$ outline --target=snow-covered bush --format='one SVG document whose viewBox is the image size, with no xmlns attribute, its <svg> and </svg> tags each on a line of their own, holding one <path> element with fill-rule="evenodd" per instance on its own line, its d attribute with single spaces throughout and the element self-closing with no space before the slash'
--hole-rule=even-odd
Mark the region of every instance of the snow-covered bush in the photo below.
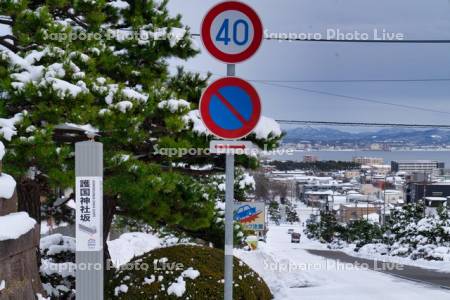
<svg viewBox="0 0 450 300">
<path fill-rule="evenodd" d="M 42 238 L 40 244 L 41 263 L 40 270 L 42 283 L 45 291 L 51 299 L 74 299 L 75 293 L 75 254 L 76 248 L 75 239 L 70 237 L 64 236 L 60 234 L 55 234 Z"/>
<path fill-rule="evenodd" d="M 447 210 L 443 208 L 439 209 L 437 215 L 424 217 L 424 207 L 420 204 L 408 205 L 401 209 L 395 210 L 391 215 L 390 221 L 387 229 L 391 231 L 386 243 L 391 244 L 390 255 L 395 256 L 409 257 L 413 259 L 441 260 L 450 261 L 450 220 Z"/>
<path fill-rule="evenodd" d="M 130 300 L 143 299 L 189 299 L 206 300 L 223 298 L 223 289 L 224 285 L 223 274 L 223 251 L 215 248 L 185 245 L 157 249 L 136 258 L 129 263 L 116 270 L 112 270 L 106 283 L 106 298 Z M 238 259 L 234 257 L 234 276 L 235 280 L 234 289 L 234 298 L 244 300 L 256 299 L 263 300 L 272 299 L 271 292 L 261 277 L 244 263 Z"/>
</svg>

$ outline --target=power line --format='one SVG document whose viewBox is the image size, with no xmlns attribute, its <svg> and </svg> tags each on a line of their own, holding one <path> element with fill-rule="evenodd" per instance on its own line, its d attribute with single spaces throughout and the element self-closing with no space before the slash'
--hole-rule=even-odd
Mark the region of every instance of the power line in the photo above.
<svg viewBox="0 0 450 300">
<path fill-rule="evenodd" d="M 374 83 L 397 82 L 446 82 L 450 81 L 450 78 L 421 78 L 391 79 L 338 79 L 277 79 L 254 79 L 244 78 L 245 80 L 253 82 L 278 83 L 369 83 L 374 82 Z M 213 76 L 219 77 L 223 77 L 224 75 L 217 74 L 213 73 L 209 73 Z M 207 71 L 194 70 L 190 69 L 195 72 L 207 73 Z"/>
<path fill-rule="evenodd" d="M 437 110 L 429 108 L 409 105 L 392 103 L 378 100 L 361 97 L 351 96 L 340 94 L 312 89 L 306 88 L 296 87 L 266 82 L 255 82 L 261 84 L 278 87 L 296 90 L 323 95 L 325 95 L 345 99 L 349 99 L 357 101 L 370 103 L 379 104 L 390 106 L 401 108 L 416 110 L 424 111 L 443 114 L 450 115 L 450 112 Z"/>
<path fill-rule="evenodd" d="M 257 82 L 282 83 L 348 83 L 363 83 L 372 82 L 376 83 L 378 82 L 382 83 L 387 82 L 446 82 L 450 81 L 450 78 L 438 78 L 422 79 L 417 79 L 349 79 L 335 80 L 331 79 L 319 80 L 307 80 L 309 79 L 301 80 L 285 80 L 263 79 L 248 79 L 248 81 Z"/>
<path fill-rule="evenodd" d="M 276 120 L 278 123 L 287 124 L 305 125 L 332 126 L 347 126 L 370 127 L 392 127 L 415 128 L 419 128 L 423 129 L 425 128 L 429 128 L 436 129 L 434 128 L 449 129 L 450 131 L 450 125 L 436 124 L 417 124 L 395 123 L 381 123 L 359 122 L 345 122 L 323 121 L 318 121 L 296 120 Z"/>
<path fill-rule="evenodd" d="M 351 96 L 329 92 L 322 91 L 314 89 L 305 88 L 279 84 L 278 83 L 270 82 L 262 80 L 258 80 L 246 79 L 247 81 L 265 85 L 296 90 L 304 91 L 305 92 L 318 94 L 336 97 L 343 99 L 348 99 L 357 101 L 396 107 L 401 108 L 421 111 L 425 111 L 430 112 L 443 114 L 450 115 L 450 112 L 437 110 L 429 108 L 424 107 L 401 104 L 399 104 L 361 97 Z M 204 71 L 195 70 L 191 69 L 192 72 L 208 73 L 213 76 L 219 77 L 223 77 L 223 75 L 213 73 Z"/>
<path fill-rule="evenodd" d="M 440 39 L 426 40 L 367 40 L 345 39 L 347 40 L 341 39 L 323 39 L 301 38 L 292 38 L 274 37 L 270 37 L 265 36 L 263 40 L 274 41 L 299 42 L 314 42 L 337 43 L 383 43 L 387 44 L 391 43 L 398 44 L 450 44 L 450 40 L 445 39 L 441 40 Z M 191 33 L 191 37 L 199 37 L 202 36 L 198 33 Z"/>
</svg>

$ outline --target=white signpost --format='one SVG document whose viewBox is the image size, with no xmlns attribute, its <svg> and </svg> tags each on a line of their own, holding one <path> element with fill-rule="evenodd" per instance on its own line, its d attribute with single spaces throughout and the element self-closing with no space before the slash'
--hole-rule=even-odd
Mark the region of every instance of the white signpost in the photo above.
<svg viewBox="0 0 450 300">
<path fill-rule="evenodd" d="M 92 141 L 75 143 L 75 158 L 76 180 L 75 184 L 76 206 L 76 300 L 104 300 L 104 276 L 103 233 L 103 144 Z"/>
<path fill-rule="evenodd" d="M 259 121 L 261 110 L 260 99 L 253 87 L 245 81 L 235 78 L 235 64 L 242 62 L 254 55 L 261 45 L 263 38 L 263 28 L 261 20 L 251 7 L 241 2 L 235 1 L 227 1 L 217 5 L 209 11 L 202 22 L 201 37 L 206 48 L 214 57 L 227 64 L 227 78 L 215 82 L 205 91 L 200 102 L 200 110 L 203 122 L 210 131 L 219 138 L 227 140 L 237 140 L 250 134 Z M 234 194 L 234 154 L 238 149 L 249 148 L 248 144 L 244 142 L 232 143 L 232 141 L 223 142 L 213 141 L 210 146 L 211 152 L 226 154 L 226 190 L 225 229 L 224 300 L 233 300 L 233 216 Z"/>
</svg>

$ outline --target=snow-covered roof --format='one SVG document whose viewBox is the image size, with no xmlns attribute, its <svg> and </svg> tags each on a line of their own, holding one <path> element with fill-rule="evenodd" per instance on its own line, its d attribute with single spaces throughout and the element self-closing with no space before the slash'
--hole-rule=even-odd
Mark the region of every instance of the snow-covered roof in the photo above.
<svg viewBox="0 0 450 300">
<path fill-rule="evenodd" d="M 443 197 L 425 197 L 425 200 L 432 201 L 447 201 L 447 198 Z"/>
</svg>

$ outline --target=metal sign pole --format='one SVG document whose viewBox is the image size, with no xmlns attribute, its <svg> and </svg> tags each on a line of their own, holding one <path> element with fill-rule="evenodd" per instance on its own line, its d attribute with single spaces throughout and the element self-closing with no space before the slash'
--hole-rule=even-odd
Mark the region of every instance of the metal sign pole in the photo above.
<svg viewBox="0 0 450 300">
<path fill-rule="evenodd" d="M 104 300 L 104 294 L 103 228 L 103 144 L 92 141 L 75 143 L 75 152 L 76 188 L 76 203 L 77 203 L 76 216 L 76 300 Z"/>
<path fill-rule="evenodd" d="M 225 238 L 224 283 L 224 300 L 233 300 L 233 230 L 233 220 L 234 198 L 234 154 L 230 153 L 226 153 L 226 200 L 225 223 Z M 235 64 L 227 64 L 227 76 L 235 76 Z"/>
</svg>

